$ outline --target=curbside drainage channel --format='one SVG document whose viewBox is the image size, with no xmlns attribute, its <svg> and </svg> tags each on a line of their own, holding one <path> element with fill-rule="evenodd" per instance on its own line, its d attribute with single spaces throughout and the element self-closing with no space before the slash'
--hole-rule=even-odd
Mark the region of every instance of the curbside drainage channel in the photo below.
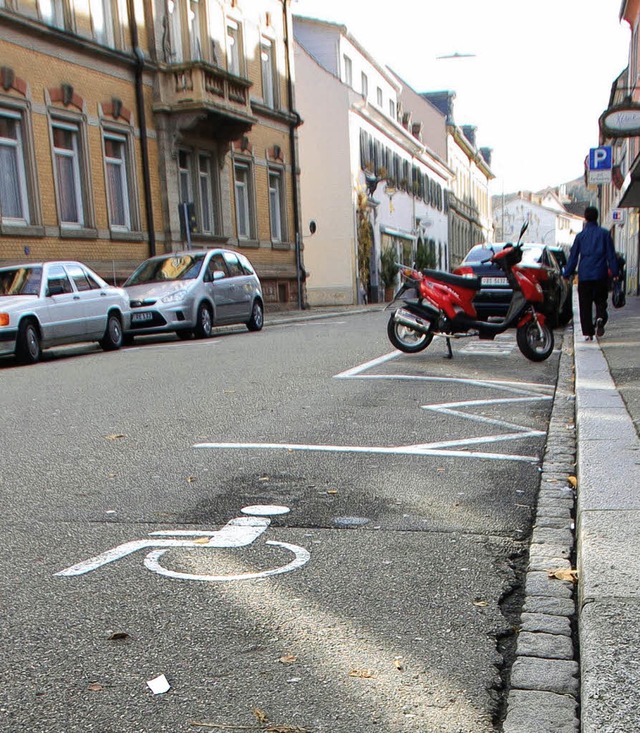
<svg viewBox="0 0 640 733">
<path fill-rule="evenodd" d="M 541 471 L 541 482 L 525 577 L 524 602 L 519 627 L 514 661 L 511 668 L 506 717 L 502 729 L 503 733 L 576 733 L 579 729 L 579 679 L 578 650 L 574 648 L 576 613 L 574 581 L 562 579 L 571 573 L 574 550 L 576 494 L 569 479 L 576 471 L 576 438 L 572 326 L 565 329 L 559 365 L 558 378 Z"/>
</svg>

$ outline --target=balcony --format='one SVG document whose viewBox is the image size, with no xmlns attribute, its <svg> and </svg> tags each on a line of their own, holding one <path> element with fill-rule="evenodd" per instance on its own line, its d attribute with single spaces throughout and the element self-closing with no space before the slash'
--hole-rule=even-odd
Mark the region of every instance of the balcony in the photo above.
<svg viewBox="0 0 640 733">
<path fill-rule="evenodd" d="M 153 112 L 171 114 L 180 130 L 192 130 L 201 126 L 211 135 L 211 126 L 214 125 L 216 137 L 223 138 L 227 141 L 237 139 L 248 132 L 257 121 L 251 111 L 249 92 L 251 81 L 230 74 L 224 70 L 201 61 L 161 66 L 157 79 L 157 91 Z"/>
</svg>

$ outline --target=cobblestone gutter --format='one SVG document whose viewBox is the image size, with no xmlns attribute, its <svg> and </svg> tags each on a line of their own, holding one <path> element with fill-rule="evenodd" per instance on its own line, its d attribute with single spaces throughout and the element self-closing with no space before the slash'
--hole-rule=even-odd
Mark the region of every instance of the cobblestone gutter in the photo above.
<svg viewBox="0 0 640 733">
<path fill-rule="evenodd" d="M 575 490 L 567 478 L 575 474 L 576 446 L 573 348 L 572 328 L 565 329 L 558 378 L 542 467 L 541 482 L 525 580 L 525 595 L 514 661 L 512 668 L 503 733 L 574 733 L 579 730 L 579 688 L 577 651 L 574 647 L 575 599 L 573 582 L 550 576 L 549 571 L 572 569 L 575 529 Z"/>
</svg>

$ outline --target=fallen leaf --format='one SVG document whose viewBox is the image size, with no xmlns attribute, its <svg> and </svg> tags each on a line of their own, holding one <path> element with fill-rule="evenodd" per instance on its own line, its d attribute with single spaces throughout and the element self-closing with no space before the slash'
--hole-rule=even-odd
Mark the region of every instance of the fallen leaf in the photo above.
<svg viewBox="0 0 640 733">
<path fill-rule="evenodd" d="M 293 655 L 283 655 L 278 661 L 281 663 L 285 664 L 289 664 L 293 663 L 297 661 L 297 657 Z"/>
<path fill-rule="evenodd" d="M 571 582 L 577 582 L 577 570 L 573 569 L 561 568 L 554 569 L 548 570 L 548 577 Z"/>
<path fill-rule="evenodd" d="M 265 475 L 260 477 L 259 478 L 258 480 L 262 482 L 269 481 L 269 476 Z"/>
<path fill-rule="evenodd" d="M 473 601 L 473 605 L 477 607 L 486 607 L 490 604 L 487 601 L 478 599 L 478 600 Z"/>
<path fill-rule="evenodd" d="M 271 725 L 266 728 L 262 729 L 267 733 L 311 733 L 307 729 L 296 726 L 282 725 Z"/>
<path fill-rule="evenodd" d="M 401 657 L 396 657 L 393 663 L 397 670 L 402 671 L 404 668 Z"/>
<path fill-rule="evenodd" d="M 366 678 L 364 679 L 373 678 L 373 671 L 366 669 L 360 670 L 354 669 L 349 672 L 349 677 Z"/>
<path fill-rule="evenodd" d="M 257 708 L 256 707 L 253 711 L 254 716 L 255 716 L 259 723 L 263 724 L 267 724 L 269 721 L 267 714 L 262 710 Z"/>
<path fill-rule="evenodd" d="M 124 434 L 118 434 L 112 434 L 105 436 L 105 439 L 113 441 L 114 440 L 125 438 L 128 437 Z"/>
<path fill-rule="evenodd" d="M 188 483 L 192 483 L 196 481 L 198 479 L 194 476 L 189 476 L 185 479 Z"/>
<path fill-rule="evenodd" d="M 326 493 L 330 495 L 335 495 L 339 492 L 335 489 L 328 489 Z"/>
<path fill-rule="evenodd" d="M 576 488 L 577 486 L 577 479 L 576 477 L 572 475 L 573 476 L 569 476 L 567 480 L 573 488 Z"/>
<path fill-rule="evenodd" d="M 94 682 L 89 684 L 87 689 L 90 691 L 94 692 L 98 692 L 103 691 L 104 688 L 103 685 L 97 682 Z"/>
<path fill-rule="evenodd" d="M 131 637 L 129 634 L 125 632 L 113 632 L 108 638 L 108 640 L 123 640 Z"/>
<path fill-rule="evenodd" d="M 200 537 L 194 540 L 193 539 L 194 544 L 204 545 L 209 544 L 211 538 L 207 536 L 205 537 Z"/>
</svg>

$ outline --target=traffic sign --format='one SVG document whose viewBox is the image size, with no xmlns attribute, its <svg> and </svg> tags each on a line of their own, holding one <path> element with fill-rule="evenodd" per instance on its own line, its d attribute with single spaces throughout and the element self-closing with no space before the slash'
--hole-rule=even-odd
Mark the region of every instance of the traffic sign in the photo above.
<svg viewBox="0 0 640 733">
<path fill-rule="evenodd" d="M 611 171 L 612 167 L 612 146 L 601 146 L 596 148 L 591 148 L 589 152 L 589 171 L 600 171 L 607 170 Z"/>
</svg>

